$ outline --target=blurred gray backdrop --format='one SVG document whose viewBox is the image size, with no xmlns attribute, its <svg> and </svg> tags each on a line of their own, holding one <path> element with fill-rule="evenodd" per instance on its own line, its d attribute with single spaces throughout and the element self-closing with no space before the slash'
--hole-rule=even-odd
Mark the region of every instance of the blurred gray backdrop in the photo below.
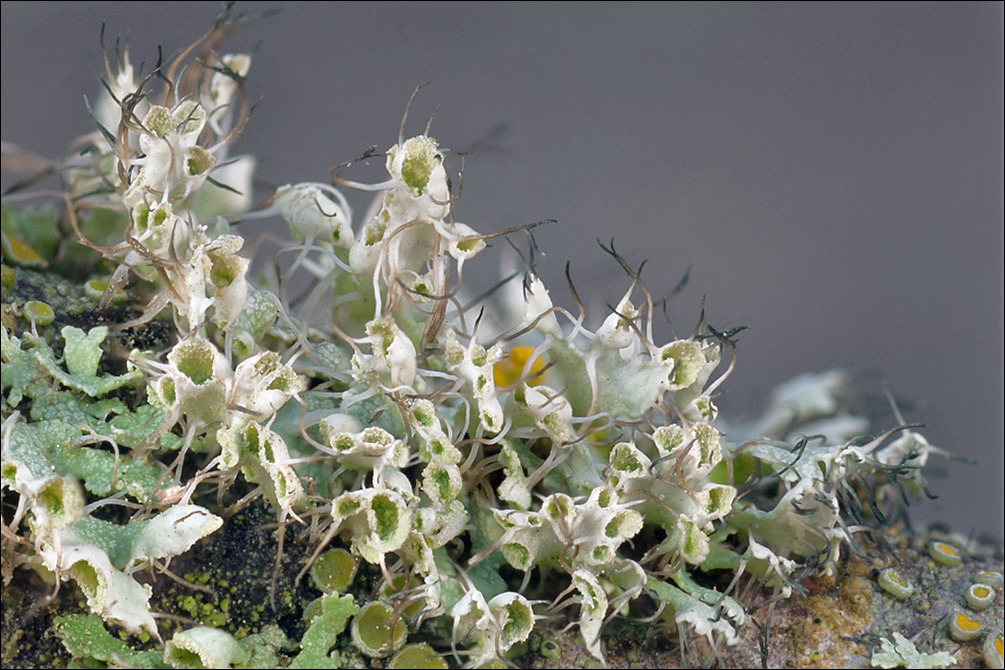
<svg viewBox="0 0 1005 670">
<path fill-rule="evenodd" d="M 256 49 L 247 88 L 258 105 L 238 148 L 258 155 L 259 201 L 278 183 L 325 179 L 330 165 L 356 157 L 372 143 L 382 150 L 395 143 L 405 103 L 416 84 L 429 81 L 413 106 L 406 133 L 418 135 L 438 104 L 431 132 L 445 147 L 481 147 L 468 158 L 456 216 L 484 233 L 551 217 L 559 222 L 535 230 L 546 255 L 537 265 L 557 302 L 571 306 L 562 273 L 568 259 L 579 292 L 596 311 L 618 300 L 628 281 L 595 240 L 611 240 L 634 265 L 649 258 L 643 277 L 658 296 L 672 288 L 691 265 L 690 284 L 669 305 L 677 329 L 688 333 L 698 317 L 702 295 L 713 326 L 749 325 L 740 337 L 738 366 L 718 404 L 728 419 L 761 409 L 768 389 L 798 373 L 842 366 L 854 372 L 867 395 L 879 396 L 885 381 L 908 410 L 906 420 L 926 422 L 929 441 L 980 463 L 978 467 L 936 459 L 929 485 L 941 498 L 912 507 L 915 521 L 945 520 L 956 532 L 1003 534 L 1003 5 L 999 3 L 905 4 L 758 4 L 251 3 L 237 8 L 284 10 L 234 35 L 225 51 Z M 97 34 L 104 20 L 109 38 L 130 31 L 134 62 L 154 63 L 158 43 L 170 54 L 206 30 L 219 7 L 216 3 L 3 2 L 2 12 L 2 138 L 49 157 L 61 156 L 71 138 L 92 129 L 82 99 L 98 95 L 102 64 Z M 478 258 L 480 271 L 494 273 L 496 260 Z M 352 175 L 377 178 L 379 162 Z M 367 201 L 354 199 L 358 216 Z"/>
</svg>

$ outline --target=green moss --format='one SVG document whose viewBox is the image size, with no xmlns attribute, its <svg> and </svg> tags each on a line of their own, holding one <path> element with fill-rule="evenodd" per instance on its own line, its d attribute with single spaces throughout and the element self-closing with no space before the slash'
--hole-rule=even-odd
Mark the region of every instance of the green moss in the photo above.
<svg viewBox="0 0 1005 670">
<path fill-rule="evenodd" d="M 184 611 L 194 618 L 197 617 L 199 610 L 199 604 L 195 597 L 196 596 L 188 596 L 178 601 L 178 608 Z"/>
</svg>

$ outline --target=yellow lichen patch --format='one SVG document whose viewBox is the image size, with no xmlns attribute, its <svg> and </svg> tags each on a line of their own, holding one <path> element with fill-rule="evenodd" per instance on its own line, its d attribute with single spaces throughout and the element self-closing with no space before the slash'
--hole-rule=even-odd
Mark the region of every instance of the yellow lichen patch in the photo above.
<svg viewBox="0 0 1005 670">
<path fill-rule="evenodd" d="M 1001 572 L 993 571 L 981 571 L 976 574 L 974 578 L 974 582 L 996 588 L 1003 586 L 1003 576 Z"/>
<path fill-rule="evenodd" d="M 400 668 L 426 669 L 424 668 L 443 669 L 449 668 L 447 664 L 426 642 L 407 645 L 390 660 L 387 667 L 392 669 Z"/>
<path fill-rule="evenodd" d="M 871 604 L 875 596 L 867 562 L 852 558 L 847 567 L 847 573 L 841 577 L 839 588 L 835 591 L 835 579 L 822 575 L 808 579 L 804 584 L 810 595 L 801 604 L 786 611 L 784 620 L 776 618 L 772 625 L 786 630 L 785 648 L 775 647 L 773 652 L 791 660 L 794 667 L 841 667 L 849 656 L 866 655 L 866 646 L 857 642 L 873 621 Z M 778 637 L 772 637 L 772 644 L 776 646 Z"/>
<path fill-rule="evenodd" d="M 85 283 L 83 288 L 86 295 L 96 301 L 100 300 L 108 286 L 106 281 L 99 279 L 91 279 Z M 127 300 L 127 295 L 123 290 L 119 289 L 112 294 L 111 301 L 114 304 L 124 304 Z"/>
<path fill-rule="evenodd" d="M 46 268 L 48 264 L 44 258 L 28 245 L 14 237 L 9 236 L 4 233 L 0 238 L 0 243 L 2 243 L 2 250 L 4 259 L 13 264 L 18 266 L 42 269 Z"/>
<path fill-rule="evenodd" d="M 914 592 L 914 586 L 898 571 L 893 568 L 886 568 L 880 574 L 878 580 L 879 585 L 887 592 L 901 600 L 909 598 Z"/>
<path fill-rule="evenodd" d="M 0 285 L 5 293 L 8 291 L 13 291 L 16 287 L 17 279 L 15 270 L 7 265 L 2 265 L 0 268 L 0 277 L 2 277 L 2 281 L 0 281 Z"/>
<path fill-rule="evenodd" d="M 1003 648 L 1003 640 L 1002 635 L 991 633 L 987 637 L 983 646 L 983 655 L 988 668 L 993 668 L 1000 669 L 1005 668 L 1005 648 Z"/>
<path fill-rule="evenodd" d="M 46 303 L 39 301 L 33 300 L 25 303 L 23 310 L 24 317 L 29 321 L 39 326 L 46 326 L 52 324 L 55 318 L 55 313 L 51 306 Z"/>
<path fill-rule="evenodd" d="M 520 379 L 521 375 L 528 360 L 534 352 L 534 348 L 529 346 L 516 346 L 511 348 L 507 357 L 494 364 L 493 368 L 494 382 L 497 387 L 507 387 L 516 384 Z M 527 383 L 532 387 L 540 382 L 536 377 L 546 365 L 545 358 L 538 356 L 529 367 Z"/>
<path fill-rule="evenodd" d="M 959 564 L 961 560 L 961 556 L 959 551 L 956 547 L 945 542 L 938 541 L 934 541 L 929 544 L 929 553 L 933 560 L 943 565 L 950 566 L 954 566 Z"/>
<path fill-rule="evenodd" d="M 996 596 L 995 591 L 986 584 L 976 583 L 970 586 L 964 593 L 964 597 L 970 608 L 976 611 L 981 611 L 993 604 Z"/>
<path fill-rule="evenodd" d="M 382 658 L 398 650 L 404 645 L 407 635 L 404 620 L 389 607 L 383 603 L 376 601 L 372 601 L 363 607 L 353 618 L 350 628 L 351 635 L 356 646 L 363 654 L 375 658 Z"/>
<path fill-rule="evenodd" d="M 949 633 L 952 638 L 959 642 L 965 642 L 978 638 L 983 632 L 983 626 L 980 621 L 976 620 L 961 612 L 955 612 L 950 619 L 949 624 Z"/>
<path fill-rule="evenodd" d="M 342 592 L 351 584 L 358 567 L 358 559 L 345 549 L 341 548 L 336 548 L 323 553 L 310 569 L 311 578 L 316 588 L 325 593 Z"/>
</svg>

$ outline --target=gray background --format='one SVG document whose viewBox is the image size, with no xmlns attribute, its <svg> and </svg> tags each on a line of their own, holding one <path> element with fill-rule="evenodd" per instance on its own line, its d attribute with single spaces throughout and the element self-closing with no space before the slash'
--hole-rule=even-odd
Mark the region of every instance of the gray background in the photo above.
<svg viewBox="0 0 1005 670">
<path fill-rule="evenodd" d="M 470 156 L 456 215 L 484 233 L 549 217 L 560 222 L 537 230 L 538 243 L 548 253 L 538 266 L 557 301 L 570 306 L 561 271 L 569 258 L 579 292 L 597 306 L 616 301 L 627 282 L 594 240 L 612 238 L 633 264 L 649 258 L 644 278 L 661 295 L 693 264 L 690 286 L 671 303 L 670 314 L 681 331 L 691 331 L 703 294 L 714 326 L 744 325 L 738 366 L 719 404 L 727 418 L 760 408 L 768 388 L 798 373 L 842 366 L 856 372 L 864 389 L 878 394 L 883 380 L 911 406 L 907 419 L 926 422 L 930 441 L 981 463 L 978 467 L 936 460 L 944 475 L 929 478 L 940 500 L 913 506 L 916 521 L 945 520 L 955 531 L 1003 535 L 1003 4 L 699 4 L 695 5 L 243 3 L 238 7 L 283 7 L 283 13 L 241 31 L 226 46 L 228 51 L 257 48 L 248 89 L 260 103 L 238 148 L 257 154 L 262 185 L 325 179 L 329 165 L 357 156 L 372 143 L 384 150 L 395 141 L 404 104 L 416 83 L 430 81 L 414 105 L 407 132 L 417 135 L 438 103 L 431 131 L 446 147 L 465 148 L 507 123 L 494 148 Z M 111 37 L 131 29 L 134 61 L 154 62 L 157 43 L 170 53 L 203 32 L 216 12 L 216 3 L 2 3 L 2 138 L 46 156 L 60 156 L 71 138 L 91 129 L 81 96 L 96 96 L 101 65 L 97 30 L 104 19 Z M 379 164 L 350 175 L 377 178 Z M 492 257 L 479 260 L 480 272 L 495 272 Z M 367 201 L 355 198 L 358 215 Z"/>
</svg>

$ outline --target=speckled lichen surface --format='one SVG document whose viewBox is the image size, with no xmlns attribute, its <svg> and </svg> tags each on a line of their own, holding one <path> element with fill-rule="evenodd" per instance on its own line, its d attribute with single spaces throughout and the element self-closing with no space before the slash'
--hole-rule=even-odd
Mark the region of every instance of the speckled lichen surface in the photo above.
<svg viewBox="0 0 1005 670">
<path fill-rule="evenodd" d="M 941 566 L 928 558 L 926 536 L 908 537 L 897 527 L 889 532 L 897 557 L 871 548 L 870 556 L 848 558 L 838 578 L 818 577 L 806 581 L 806 595 L 776 603 L 769 620 L 765 608 L 752 616 L 769 631 L 764 654 L 758 627 L 746 629 L 739 644 L 722 650 L 716 663 L 729 668 L 760 667 L 763 660 L 768 667 L 871 668 L 871 658 L 883 640 L 900 633 L 924 653 L 948 652 L 958 661 L 955 667 L 988 667 L 983 657 L 983 641 L 959 644 L 949 636 L 947 622 L 954 611 L 967 610 L 993 632 L 1003 630 L 1003 598 L 1001 585 L 995 587 L 995 604 L 980 614 L 967 609 L 962 594 L 983 570 L 1002 574 L 1003 564 L 1000 547 L 973 545 L 958 567 Z M 179 558 L 176 568 L 202 588 L 196 591 L 162 578 L 156 607 L 166 615 L 165 630 L 182 629 L 199 623 L 216 625 L 242 638 L 276 624 L 290 640 L 300 639 L 306 627 L 303 616 L 307 605 L 321 594 L 310 584 L 293 585 L 291 579 L 306 556 L 294 541 L 286 552 L 275 611 L 267 598 L 276 541 L 268 526 L 269 512 L 257 504 L 239 515 L 219 533 Z M 68 667 L 75 659 L 60 642 L 54 618 L 87 611 L 85 601 L 71 589 L 63 590 L 51 603 L 45 598 L 51 587 L 28 576 L 4 589 L 2 621 L 2 661 L 7 667 Z M 672 628 L 642 621 L 655 609 L 655 602 L 639 602 L 635 617 L 615 620 L 605 629 L 602 644 L 609 668 L 664 668 L 693 667 L 693 660 Z M 553 624 L 533 633 L 511 663 L 525 668 L 600 667 L 574 631 L 561 632 Z M 903 602 L 877 586 L 878 572 L 886 565 L 895 565 L 918 586 L 915 596 Z M 375 667 L 357 653 L 346 638 L 338 646 L 348 667 Z M 358 580 L 353 591 L 364 599 L 378 577 L 374 572 Z M 412 637 L 437 641 L 434 631 L 424 630 Z M 139 648 L 155 646 L 127 636 L 123 638 Z"/>
<path fill-rule="evenodd" d="M 906 501 L 929 494 L 923 471 L 930 457 L 949 455 L 903 419 L 891 394 L 886 416 L 866 418 L 848 374 L 836 370 L 800 376 L 776 390 L 760 418 L 740 423 L 720 417 L 715 399 L 738 361 L 737 328 L 716 328 L 705 313 L 686 336 L 660 323 L 661 303 L 613 243 L 601 245 L 625 283 L 624 297 L 593 325 L 573 287 L 575 307 L 556 306 L 536 271 L 535 223 L 488 235 L 455 218 L 454 156 L 426 131 L 406 138 L 407 117 L 394 145 L 333 166 L 327 181 L 289 184 L 253 198 L 254 157 L 228 154 L 249 119 L 250 55 L 222 52 L 225 36 L 249 19 L 225 8 L 205 36 L 142 76 L 121 44 L 108 55 L 105 88 L 88 109 L 97 130 L 75 142 L 74 150 L 4 193 L 0 402 L 2 425 L 4 662 L 26 666 L 111 664 L 138 667 L 347 667 L 555 665 L 941 665 L 979 653 L 992 665 L 1001 661 L 1001 564 L 953 536 L 916 539 L 903 534 Z M 489 242 L 503 236 L 519 251 L 491 292 L 470 296 L 462 278 L 497 269 L 483 264 Z M 267 218 L 290 234 L 268 236 L 276 256 L 256 259 L 242 223 Z M 380 157 L 388 174 L 376 184 L 352 179 L 354 164 Z M 376 194 L 368 214 L 356 218 L 344 190 Z"/>
</svg>

